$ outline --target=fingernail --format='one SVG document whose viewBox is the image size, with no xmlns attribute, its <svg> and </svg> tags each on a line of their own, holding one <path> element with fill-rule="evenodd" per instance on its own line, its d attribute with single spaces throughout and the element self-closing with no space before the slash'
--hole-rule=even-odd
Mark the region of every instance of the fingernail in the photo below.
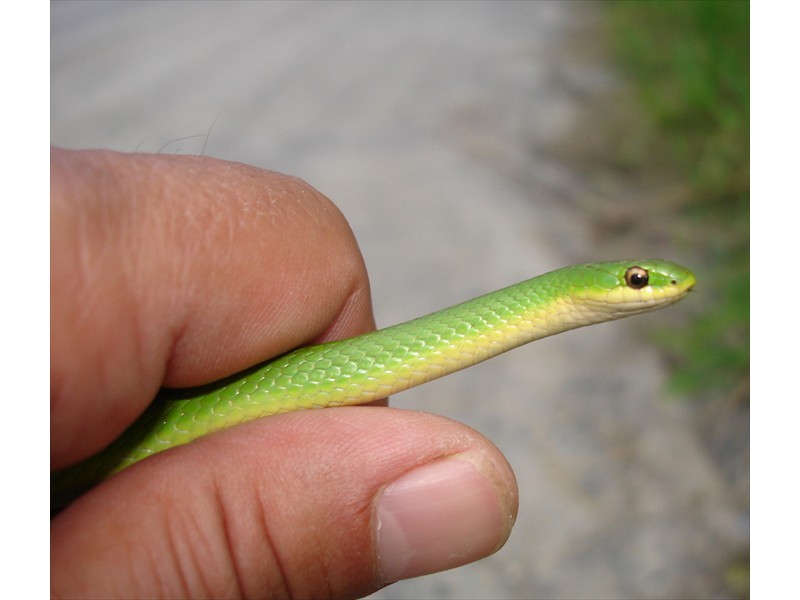
<svg viewBox="0 0 800 600">
<path fill-rule="evenodd" d="M 461 454 L 416 468 L 385 488 L 378 500 L 376 514 L 376 540 L 379 574 L 384 584 L 452 568 L 475 561 L 496 552 L 507 540 L 516 516 L 515 484 L 507 474 L 501 475 L 485 457 L 468 454 Z"/>
</svg>

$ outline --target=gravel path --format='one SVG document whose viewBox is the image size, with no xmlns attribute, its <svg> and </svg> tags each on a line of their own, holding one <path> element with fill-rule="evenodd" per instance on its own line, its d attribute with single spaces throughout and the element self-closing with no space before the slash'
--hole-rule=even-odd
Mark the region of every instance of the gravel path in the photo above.
<svg viewBox="0 0 800 600">
<path fill-rule="evenodd" d="M 586 94 L 614 83 L 610 73 L 569 58 L 565 48 L 592 25 L 598 5 L 563 3 L 52 3 L 51 142 L 69 147 L 210 154 L 300 176 L 332 199 L 350 220 L 369 267 L 378 322 L 386 326 L 568 263 L 612 257 L 592 245 L 591 225 L 569 200 L 581 191 L 578 175 L 548 155 L 546 148 L 576 124 Z M 517 473 L 522 498 L 518 522 L 508 545 L 493 557 L 462 569 L 395 584 L 374 598 L 657 598 L 708 597 L 719 593 L 722 569 L 737 549 L 747 546 L 747 521 L 731 502 L 729 487 L 697 441 L 687 411 L 663 395 L 664 369 L 655 350 L 641 342 L 637 331 L 659 321 L 655 315 L 557 336 L 393 399 L 393 405 L 432 411 L 465 422 L 487 435 L 503 450 Z M 644 246 L 644 255 L 662 251 Z"/>
</svg>

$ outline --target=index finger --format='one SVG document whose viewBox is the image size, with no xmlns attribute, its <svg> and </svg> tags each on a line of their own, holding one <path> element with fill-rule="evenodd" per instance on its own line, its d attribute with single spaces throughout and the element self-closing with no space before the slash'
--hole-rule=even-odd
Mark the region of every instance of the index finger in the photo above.
<svg viewBox="0 0 800 600">
<path fill-rule="evenodd" d="M 354 335 L 374 328 L 367 277 L 362 258 L 346 220 L 329 200 L 299 179 L 238 164 L 202 157 L 121 154 L 110 152 L 53 150 L 51 154 L 51 468 L 60 468 L 103 448 L 140 414 L 162 385 L 180 387 L 210 382 L 303 344 Z"/>
</svg>

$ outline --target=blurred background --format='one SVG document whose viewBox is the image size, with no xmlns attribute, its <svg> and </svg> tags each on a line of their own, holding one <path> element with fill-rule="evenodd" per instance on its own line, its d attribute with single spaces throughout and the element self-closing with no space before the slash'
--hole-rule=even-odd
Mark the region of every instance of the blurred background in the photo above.
<svg viewBox="0 0 800 600">
<path fill-rule="evenodd" d="M 696 270 L 697 293 L 666 311 L 556 336 L 392 399 L 393 406 L 436 412 L 467 423 L 493 440 L 507 456 L 518 477 L 521 499 L 518 522 L 508 544 L 494 556 L 464 568 L 394 584 L 373 598 L 744 598 L 749 592 L 749 7 L 745 2 L 593 3 L 518 2 L 378 3 L 357 2 L 261 3 L 58 2 L 51 4 L 51 143 L 65 147 L 208 155 L 300 176 L 337 203 L 351 224 L 368 264 L 378 325 L 399 322 L 567 264 L 615 258 L 663 256 Z"/>
</svg>

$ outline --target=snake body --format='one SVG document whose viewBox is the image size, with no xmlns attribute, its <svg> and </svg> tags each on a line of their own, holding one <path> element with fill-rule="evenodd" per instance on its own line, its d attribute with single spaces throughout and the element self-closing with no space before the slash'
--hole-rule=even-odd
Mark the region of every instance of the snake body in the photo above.
<svg viewBox="0 0 800 600">
<path fill-rule="evenodd" d="M 187 390 L 165 390 L 124 434 L 101 453 L 51 476 L 51 507 L 63 506 L 96 483 L 153 454 L 234 425 L 273 414 L 325 407 L 362 404 L 394 394 L 472 365 L 523 344 L 567 330 L 637 314 L 674 303 L 684 297 L 696 282 L 692 272 L 667 260 L 648 260 L 605 262 L 566 267 L 419 318 L 353 338 L 300 348 L 242 373 L 213 384 Z"/>
</svg>

